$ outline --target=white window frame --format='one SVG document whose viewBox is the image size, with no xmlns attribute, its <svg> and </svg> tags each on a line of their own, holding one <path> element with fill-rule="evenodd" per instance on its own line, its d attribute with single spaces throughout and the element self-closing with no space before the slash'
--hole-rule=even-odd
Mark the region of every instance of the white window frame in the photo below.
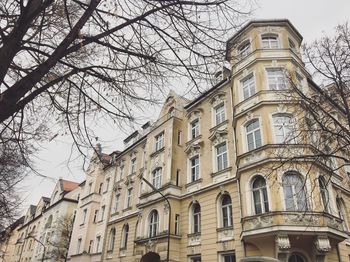
<svg viewBox="0 0 350 262">
<path fill-rule="evenodd" d="M 275 90 L 273 91 L 282 90 L 287 90 L 288 86 L 288 82 L 283 67 L 276 67 L 272 68 L 266 68 L 266 74 L 267 84 L 268 90 Z"/>
<path fill-rule="evenodd" d="M 229 164 L 228 159 L 228 148 L 227 141 L 224 142 L 219 144 L 215 146 L 215 156 L 216 170 L 217 172 L 225 169 L 228 168 Z M 219 147 L 223 146 L 224 145 L 225 145 L 226 151 L 219 153 L 218 152 Z M 222 166 L 219 170 L 219 163 L 221 163 Z M 226 162 L 226 166 L 225 164 Z"/>
<path fill-rule="evenodd" d="M 83 215 L 82 220 L 82 224 L 85 224 L 87 216 L 87 208 L 83 209 Z"/>
<path fill-rule="evenodd" d="M 125 204 L 126 208 L 130 208 L 132 205 L 132 194 L 133 188 L 127 188 L 126 197 L 126 202 Z"/>
<path fill-rule="evenodd" d="M 251 151 L 256 149 L 262 146 L 263 144 L 263 139 L 262 141 L 263 136 L 262 135 L 262 131 L 260 122 L 261 122 L 260 118 L 255 118 L 246 123 L 244 127 L 245 131 L 246 147 L 247 151 Z M 248 126 L 253 123 L 255 122 L 256 120 L 258 123 L 258 127 L 249 131 L 247 131 Z M 249 141 L 248 136 L 251 135 L 253 136 L 253 148 L 249 148 Z M 257 142 L 259 141 L 256 137 L 258 133 L 259 130 L 260 138 L 260 145 L 259 146 Z"/>
<path fill-rule="evenodd" d="M 113 251 L 114 249 L 115 242 L 116 236 L 116 229 L 113 227 L 110 231 L 109 237 L 108 240 L 108 250 L 106 251 Z"/>
<path fill-rule="evenodd" d="M 277 113 L 279 114 L 273 114 L 272 117 L 272 122 L 273 128 L 272 128 L 274 135 L 274 142 L 278 144 L 282 144 L 286 143 L 291 144 L 295 143 L 295 137 L 293 137 L 293 134 L 295 130 L 295 122 L 293 116 L 290 114 L 283 114 Z M 281 118 L 281 117 L 290 119 L 289 124 L 288 122 L 284 122 L 278 123 L 276 121 L 277 118 Z M 281 140 L 278 138 L 282 136 L 277 136 L 277 128 L 281 131 L 283 135 L 283 139 Z"/>
<path fill-rule="evenodd" d="M 82 242 L 82 238 L 80 238 L 82 237 L 78 238 L 77 246 L 77 250 L 76 254 L 80 254 L 80 251 Z"/>
<path fill-rule="evenodd" d="M 225 103 L 223 102 L 214 107 L 214 120 L 215 126 L 220 124 L 224 122 L 226 119 L 226 112 Z"/>
<path fill-rule="evenodd" d="M 190 123 L 190 127 L 189 140 L 191 140 L 197 138 L 200 134 L 200 127 L 199 118 L 196 119 L 195 119 Z M 194 125 L 195 124 L 197 125 Z"/>
<path fill-rule="evenodd" d="M 96 252 L 97 253 L 98 253 L 100 248 L 101 238 L 100 234 L 99 236 L 96 236 L 96 250 L 95 248 Z"/>
<path fill-rule="evenodd" d="M 296 212 L 300 211 L 304 212 L 308 210 L 309 209 L 309 205 L 307 197 L 307 192 L 306 181 L 304 181 L 305 178 L 300 174 L 296 172 L 290 171 L 292 172 L 288 171 L 284 173 L 282 177 L 282 190 L 284 202 L 284 206 L 286 211 L 296 211 Z M 301 193 L 301 191 L 300 190 L 296 190 L 295 185 L 291 185 L 292 196 L 293 206 L 293 210 L 287 210 L 286 201 L 287 201 L 285 189 L 285 185 L 283 181 L 283 178 L 288 175 L 292 175 L 297 176 L 300 180 L 303 186 L 302 186 L 304 197 L 305 202 L 302 207 L 304 209 L 300 210 L 299 211 L 298 198 L 300 201 L 300 197 L 297 195 Z"/>
<path fill-rule="evenodd" d="M 318 178 L 319 184 L 320 193 L 323 207 L 324 207 L 324 211 L 328 213 L 332 213 L 329 211 L 331 210 L 330 205 L 331 205 L 330 200 L 330 196 L 327 185 L 325 178 L 323 176 L 319 176 Z"/>
<path fill-rule="evenodd" d="M 196 202 L 191 205 L 191 233 L 196 234 L 201 234 L 201 212 L 202 212 L 200 204 Z M 198 205 L 200 210 L 199 213 L 195 213 L 194 210 L 194 209 L 196 205 Z M 198 222 L 197 226 L 197 230 L 196 231 L 195 222 L 197 219 L 198 221 L 196 222 Z"/>
<path fill-rule="evenodd" d="M 280 48 L 280 45 L 279 36 L 274 34 L 264 34 L 262 35 L 261 36 L 261 48 L 264 49 L 275 49 Z"/>
<path fill-rule="evenodd" d="M 148 231 L 148 237 L 152 238 L 153 237 L 157 236 L 159 231 L 159 215 L 158 211 L 154 209 L 155 210 L 152 210 L 149 216 Z"/>
<path fill-rule="evenodd" d="M 250 40 L 246 40 L 242 42 L 239 46 L 237 50 L 238 50 L 238 54 L 241 59 L 247 56 L 251 53 L 251 44 Z"/>
<path fill-rule="evenodd" d="M 119 168 L 119 172 L 120 180 L 123 179 L 125 171 L 125 167 L 124 163 L 122 163 Z"/>
<path fill-rule="evenodd" d="M 122 229 L 121 247 L 123 249 L 127 249 L 128 239 L 129 235 L 129 231 L 130 229 L 128 224 L 124 224 L 123 228 Z"/>
<path fill-rule="evenodd" d="M 134 174 L 136 171 L 136 167 L 137 161 L 136 157 L 135 157 L 131 159 L 130 166 L 130 174 Z"/>
<path fill-rule="evenodd" d="M 103 221 L 106 207 L 104 204 L 102 207 L 101 205 L 101 211 L 100 214 L 101 212 L 100 218 L 100 222 Z"/>
<path fill-rule="evenodd" d="M 263 214 L 270 211 L 270 207 L 269 194 L 267 188 L 267 180 L 261 175 L 254 175 L 254 176 L 251 181 L 250 186 L 251 193 L 252 207 L 252 213 L 256 215 L 259 214 Z M 254 192 L 258 192 L 260 199 L 261 213 L 257 213 L 255 207 L 255 203 Z M 259 177 L 265 181 L 265 187 L 262 187 L 254 188 L 254 183 Z M 267 211 L 265 207 L 265 203 L 264 190 L 266 191 L 267 209 Z"/>
<path fill-rule="evenodd" d="M 164 146 L 164 139 L 165 137 L 164 132 L 162 132 L 156 136 L 155 139 L 155 151 L 157 151 L 161 150 Z"/>
<path fill-rule="evenodd" d="M 120 202 L 120 193 L 119 193 L 115 195 L 115 201 L 114 208 L 114 212 L 118 212 L 118 210 Z"/>
<path fill-rule="evenodd" d="M 152 173 L 152 185 L 157 189 L 159 189 L 161 187 L 162 183 L 162 168 L 160 167 L 156 168 Z"/>
<path fill-rule="evenodd" d="M 233 215 L 232 204 L 232 199 L 229 194 L 223 194 L 220 199 L 220 207 L 221 223 L 221 227 L 232 227 L 233 225 Z M 231 201 L 231 203 L 223 205 L 224 196 L 225 197 L 229 197 Z M 227 212 L 227 217 L 225 220 L 224 215 L 224 212 Z M 225 226 L 225 221 L 227 219 L 226 223 L 228 224 L 226 225 Z"/>
<path fill-rule="evenodd" d="M 242 79 L 240 82 L 241 82 L 242 100 L 243 101 L 254 95 L 256 92 L 256 86 L 255 77 L 253 73 L 250 74 Z M 248 96 L 245 96 L 245 90 L 249 91 L 247 92 Z"/>
<path fill-rule="evenodd" d="M 196 155 L 189 159 L 189 183 L 197 181 L 200 177 L 200 158 L 198 153 L 197 155 Z M 198 159 L 198 162 L 193 165 L 193 163 L 192 161 L 196 159 Z M 193 178 L 193 171 L 195 172 Z"/>
<path fill-rule="evenodd" d="M 233 252 L 231 253 L 226 253 L 220 254 L 220 262 L 226 262 L 225 257 L 228 256 L 233 256 L 234 260 L 229 261 L 231 262 L 236 261 L 235 258 L 235 253 Z"/>
<path fill-rule="evenodd" d="M 106 177 L 105 190 L 104 192 L 106 192 L 104 193 L 108 192 L 110 183 L 110 177 L 108 177 L 107 179 Z"/>
</svg>

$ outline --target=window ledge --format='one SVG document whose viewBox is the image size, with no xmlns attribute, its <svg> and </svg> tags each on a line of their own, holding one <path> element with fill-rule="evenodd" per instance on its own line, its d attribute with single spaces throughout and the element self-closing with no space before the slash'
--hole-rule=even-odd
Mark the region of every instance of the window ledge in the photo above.
<svg viewBox="0 0 350 262">
<path fill-rule="evenodd" d="M 232 170 L 232 166 L 228 167 L 219 171 L 215 172 L 211 174 L 211 177 L 214 177 L 218 175 Z"/>
<path fill-rule="evenodd" d="M 198 179 L 189 183 L 185 184 L 185 188 L 187 188 L 195 184 L 200 183 L 201 183 L 203 179 L 201 178 Z"/>
<path fill-rule="evenodd" d="M 229 226 L 225 227 L 221 227 L 216 229 L 217 232 L 221 232 L 229 230 L 233 230 L 233 226 Z"/>
<path fill-rule="evenodd" d="M 153 157 L 157 155 L 165 150 L 165 149 L 164 145 L 161 149 L 154 151 L 156 152 L 151 153 L 150 157 Z"/>
<path fill-rule="evenodd" d="M 124 212 L 128 211 L 132 209 L 131 205 L 130 207 L 128 207 L 122 210 Z"/>
<path fill-rule="evenodd" d="M 188 238 L 192 237 L 201 236 L 201 232 L 196 232 L 198 233 L 191 233 L 187 234 Z"/>
<path fill-rule="evenodd" d="M 196 136 L 198 137 L 193 138 L 190 140 L 186 142 L 186 146 L 188 146 L 190 144 L 194 143 L 196 141 L 201 139 L 202 137 L 201 133 L 200 135 Z"/>
<path fill-rule="evenodd" d="M 228 123 L 228 119 L 227 119 L 222 122 L 216 125 L 211 128 L 210 128 L 209 132 L 213 132 L 212 131 L 217 129 L 222 126 L 223 126 Z"/>
</svg>

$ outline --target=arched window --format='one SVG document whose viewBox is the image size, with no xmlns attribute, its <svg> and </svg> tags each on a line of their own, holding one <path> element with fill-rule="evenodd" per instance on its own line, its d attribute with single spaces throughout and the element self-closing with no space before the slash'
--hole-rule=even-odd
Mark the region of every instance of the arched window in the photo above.
<svg viewBox="0 0 350 262">
<path fill-rule="evenodd" d="M 122 249 L 126 249 L 127 247 L 128 237 L 129 229 L 129 225 L 127 224 L 126 223 L 123 227 L 122 234 L 121 243 L 121 247 Z"/>
<path fill-rule="evenodd" d="M 338 215 L 343 221 L 343 225 L 344 231 L 349 231 L 347 218 L 346 215 L 344 207 L 343 202 L 340 198 L 337 198 L 336 202 L 338 211 Z"/>
<path fill-rule="evenodd" d="M 257 176 L 253 181 L 252 183 L 252 187 L 254 206 L 255 214 L 260 214 L 265 212 L 269 212 L 269 207 L 266 183 L 265 179 L 261 176 Z"/>
<path fill-rule="evenodd" d="M 320 190 L 321 196 L 322 201 L 324 209 L 325 212 L 329 212 L 329 207 L 330 203 L 329 198 L 329 194 L 324 177 L 319 176 L 321 177 L 318 178 Z"/>
<path fill-rule="evenodd" d="M 259 120 L 257 119 L 250 121 L 246 126 L 246 131 L 247 143 L 248 151 L 255 149 L 261 146 L 262 144 L 262 143 Z"/>
<path fill-rule="evenodd" d="M 244 58 L 245 57 L 250 53 L 251 49 L 251 45 L 249 40 L 246 40 L 248 41 L 244 41 L 239 47 L 238 50 L 240 58 Z"/>
<path fill-rule="evenodd" d="M 110 231 L 109 238 L 108 251 L 113 251 L 115 242 L 116 233 L 116 229 L 114 228 L 113 227 Z"/>
<path fill-rule="evenodd" d="M 230 197 L 228 194 L 224 194 L 221 200 L 221 204 L 222 222 L 222 226 L 225 227 L 229 227 L 233 225 L 232 216 L 232 202 Z"/>
<path fill-rule="evenodd" d="M 201 231 L 201 208 L 199 204 L 198 203 L 194 203 L 192 206 L 192 233 L 200 233 Z"/>
<path fill-rule="evenodd" d="M 288 259 L 288 262 L 306 262 L 306 261 L 301 255 L 294 253 L 290 255 Z"/>
<path fill-rule="evenodd" d="M 273 116 L 273 127 L 275 139 L 275 143 L 292 143 L 294 142 L 294 138 L 293 134 L 294 128 L 293 118 L 289 115 L 283 114 L 278 114 Z"/>
<path fill-rule="evenodd" d="M 149 237 L 153 237 L 157 235 L 158 234 L 159 220 L 159 216 L 157 210 L 153 210 L 150 214 L 149 219 L 149 231 L 148 233 Z"/>
<path fill-rule="evenodd" d="M 152 183 L 155 188 L 158 189 L 161 187 L 162 170 L 162 168 L 159 168 L 155 169 L 152 173 Z"/>
<path fill-rule="evenodd" d="M 289 172 L 285 174 L 284 175 L 282 179 L 283 189 L 285 201 L 285 206 L 287 211 L 306 211 L 307 209 L 307 205 L 305 185 L 304 181 L 299 174 L 293 172 Z"/>
<path fill-rule="evenodd" d="M 264 49 L 268 49 L 279 48 L 279 44 L 278 37 L 277 35 L 269 34 L 265 35 L 263 35 L 261 39 L 262 39 L 262 48 Z"/>
</svg>

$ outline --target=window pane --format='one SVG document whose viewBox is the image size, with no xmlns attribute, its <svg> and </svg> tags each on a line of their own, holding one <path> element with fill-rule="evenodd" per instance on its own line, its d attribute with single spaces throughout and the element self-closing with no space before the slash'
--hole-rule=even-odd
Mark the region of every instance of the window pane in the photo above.
<svg viewBox="0 0 350 262">
<path fill-rule="evenodd" d="M 254 203 L 255 209 L 255 213 L 258 214 L 262 213 L 262 209 L 260 196 L 260 192 L 259 190 L 255 190 L 253 193 Z"/>
</svg>

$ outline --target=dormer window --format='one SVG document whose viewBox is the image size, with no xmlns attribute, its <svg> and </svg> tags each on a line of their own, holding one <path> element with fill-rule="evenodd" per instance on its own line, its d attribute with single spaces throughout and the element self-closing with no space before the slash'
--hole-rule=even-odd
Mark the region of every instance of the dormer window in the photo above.
<svg viewBox="0 0 350 262">
<path fill-rule="evenodd" d="M 288 40 L 289 48 L 293 50 L 294 51 L 296 51 L 296 46 L 294 42 L 289 38 Z"/>
<path fill-rule="evenodd" d="M 270 49 L 279 48 L 279 44 L 278 37 L 277 35 L 263 35 L 262 38 L 262 48 L 265 49 Z"/>
<path fill-rule="evenodd" d="M 246 41 L 245 41 L 240 45 L 238 49 L 239 57 L 242 58 L 243 58 L 248 55 L 251 51 L 251 45 L 249 40 L 248 40 Z"/>
</svg>

